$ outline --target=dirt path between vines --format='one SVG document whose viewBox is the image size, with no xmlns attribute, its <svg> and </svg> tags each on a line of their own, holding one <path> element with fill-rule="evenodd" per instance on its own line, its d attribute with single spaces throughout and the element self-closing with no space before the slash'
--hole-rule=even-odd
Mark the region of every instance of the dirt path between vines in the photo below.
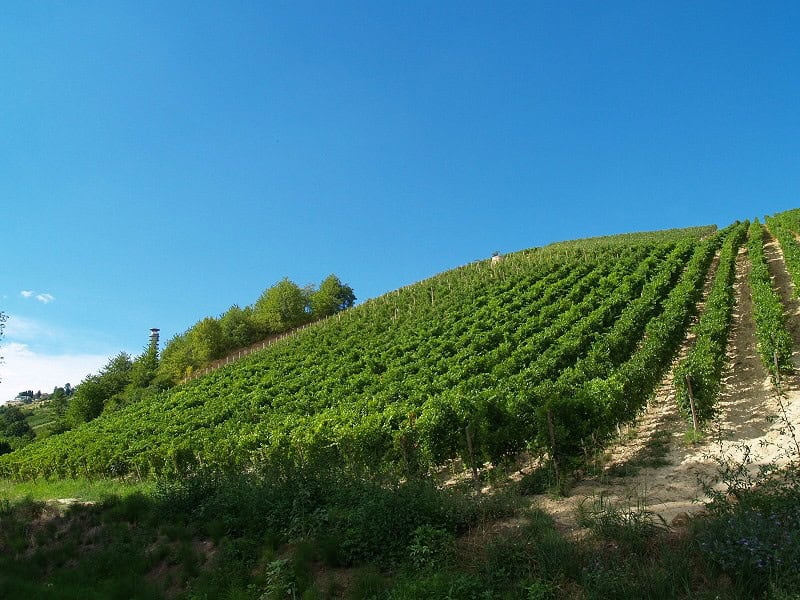
<svg viewBox="0 0 800 600">
<path fill-rule="evenodd" d="M 671 370 L 644 412 L 607 452 L 598 475 L 587 477 L 573 486 L 565 499 L 539 495 L 534 502 L 553 516 L 561 528 L 576 535 L 580 531 L 577 524 L 580 507 L 590 510 L 610 505 L 625 509 L 643 508 L 659 516 L 668 524 L 682 522 L 685 514 L 702 510 L 705 497 L 701 481 L 711 481 L 718 472 L 720 458 L 741 460 L 747 446 L 753 458 L 753 467 L 775 461 L 785 461 L 794 442 L 785 430 L 783 419 L 778 418 L 780 408 L 777 394 L 757 353 L 752 301 L 748 280 L 750 263 L 743 248 L 737 258 L 734 288 L 736 299 L 717 418 L 706 427 L 705 437 L 698 444 L 687 441 L 687 431 L 692 427 L 678 414 Z M 789 324 L 795 338 L 795 348 L 800 348 L 800 303 L 791 299 L 793 291 L 777 244 L 768 240 L 765 251 L 775 282 L 788 309 Z M 783 402 L 792 423 L 800 425 L 800 388 L 797 377 L 784 381 L 786 397 Z M 673 366 L 691 347 L 693 336 L 690 331 Z M 703 299 L 707 296 L 712 280 L 712 269 L 706 283 Z"/>
</svg>

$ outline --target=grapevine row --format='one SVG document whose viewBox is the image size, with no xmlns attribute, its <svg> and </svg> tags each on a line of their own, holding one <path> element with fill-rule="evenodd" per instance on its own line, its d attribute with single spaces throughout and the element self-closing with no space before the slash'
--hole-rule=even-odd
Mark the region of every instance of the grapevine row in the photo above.
<svg viewBox="0 0 800 600">
<path fill-rule="evenodd" d="M 490 381 L 488 387 L 473 379 L 456 388 L 454 397 L 449 395 L 426 403 L 419 421 L 423 445 L 435 463 L 458 453 L 469 462 L 460 432 L 467 424 L 476 435 L 472 446 L 481 448 L 487 458 L 495 462 L 533 442 L 541 428 L 535 416 L 537 410 L 545 401 L 552 387 L 552 378 L 573 361 L 583 362 L 582 355 L 589 349 L 612 342 L 616 343 L 615 350 L 624 351 L 623 347 L 630 344 L 630 335 L 636 336 L 635 327 L 643 328 L 643 322 L 620 317 L 619 309 L 626 317 L 637 310 L 645 323 L 649 310 L 641 310 L 646 303 L 651 303 L 650 310 L 654 310 L 664 292 L 685 263 L 686 257 L 693 247 L 689 244 L 680 244 L 661 264 L 643 289 L 645 273 L 654 273 L 651 264 L 653 257 L 643 262 L 635 272 L 618 282 L 610 297 L 603 291 L 604 302 L 556 340 L 527 369 L 503 371 L 506 376 L 500 381 Z M 607 329 L 613 321 L 622 325 L 612 327 L 612 334 Z"/>
<path fill-rule="evenodd" d="M 678 282 L 663 301 L 661 311 L 648 321 L 641 342 L 630 357 L 617 367 L 604 374 L 581 380 L 577 378 L 556 383 L 546 401 L 537 412 L 540 425 L 545 423 L 549 413 L 556 426 L 557 447 L 560 453 L 579 455 L 585 448 L 602 441 L 620 423 L 632 420 L 644 404 L 662 378 L 680 344 L 701 292 L 706 272 L 726 230 L 697 247 Z M 548 441 L 540 432 L 539 444 L 547 447 Z"/>
<path fill-rule="evenodd" d="M 650 317 L 661 308 L 661 298 L 670 289 L 692 246 L 683 246 L 675 251 L 643 290 L 639 298 L 630 302 L 612 329 L 597 338 L 588 355 L 555 381 L 551 379 L 535 382 L 531 388 L 530 371 L 522 372 L 523 380 L 511 378 L 492 390 L 494 394 L 488 400 L 473 396 L 472 403 L 460 399 L 448 398 L 441 402 L 430 403 L 425 407 L 424 424 L 437 434 L 425 436 L 436 444 L 436 457 L 445 458 L 452 449 L 452 445 L 462 443 L 456 433 L 467 423 L 475 430 L 481 433 L 476 443 L 483 444 L 488 458 L 498 460 L 505 454 L 520 449 L 526 441 L 545 448 L 548 441 L 547 434 L 546 411 L 556 397 L 566 398 L 589 379 L 581 379 L 581 375 L 594 377 L 607 374 L 610 369 L 629 355 Z M 709 253 L 703 246 L 687 270 L 694 276 L 698 265 L 702 266 Z M 569 349 L 575 345 L 575 341 L 564 335 L 563 347 Z M 566 420 L 576 423 L 580 421 L 580 415 L 576 414 Z M 449 445 L 444 443 L 448 432 L 456 432 L 450 435 Z M 562 438 L 568 438 L 562 425 L 560 431 Z M 469 421 L 470 413 L 481 415 Z M 713 253 L 713 241 L 707 245 Z M 454 411 L 453 406 L 459 406 L 461 411 Z M 552 348 L 562 348 L 557 342 Z"/>
<path fill-rule="evenodd" d="M 758 351 L 764 365 L 775 378 L 782 372 L 791 371 L 792 339 L 786 328 L 783 306 L 777 292 L 774 290 L 764 254 L 764 230 L 757 218 L 750 226 L 748 232 L 748 255 L 751 263 L 750 282 L 753 300 L 753 310 L 758 342 Z"/>
<path fill-rule="evenodd" d="M 676 391 L 676 400 L 683 414 L 687 417 L 691 416 L 690 385 L 694 401 L 696 418 L 700 421 L 710 418 L 718 396 L 734 302 L 734 283 L 738 250 L 746 236 L 748 223 L 741 223 L 727 237 L 720 251 L 719 263 L 712 287 L 705 304 L 703 313 L 695 329 L 696 336 L 694 345 L 684 360 L 675 368 L 674 383 Z"/>
<path fill-rule="evenodd" d="M 795 236 L 789 228 L 784 225 L 785 220 L 792 221 L 779 215 L 774 218 L 766 218 L 766 223 L 769 229 L 778 240 L 780 244 L 784 257 L 784 262 L 793 282 L 795 291 L 793 295 L 797 296 L 800 285 L 800 245 Z"/>
<path fill-rule="evenodd" d="M 773 218 L 775 220 L 795 234 L 800 234 L 800 209 L 795 209 L 776 214 Z M 765 219 L 767 220 L 769 225 L 769 219 Z"/>
</svg>

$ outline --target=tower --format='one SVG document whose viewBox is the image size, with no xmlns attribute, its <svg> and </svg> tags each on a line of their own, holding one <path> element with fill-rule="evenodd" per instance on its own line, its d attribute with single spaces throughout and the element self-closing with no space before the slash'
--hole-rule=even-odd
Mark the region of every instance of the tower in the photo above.
<svg viewBox="0 0 800 600">
<path fill-rule="evenodd" d="M 159 337 L 159 328 L 150 328 L 150 344 L 151 348 L 155 348 L 156 352 L 158 351 Z"/>
</svg>

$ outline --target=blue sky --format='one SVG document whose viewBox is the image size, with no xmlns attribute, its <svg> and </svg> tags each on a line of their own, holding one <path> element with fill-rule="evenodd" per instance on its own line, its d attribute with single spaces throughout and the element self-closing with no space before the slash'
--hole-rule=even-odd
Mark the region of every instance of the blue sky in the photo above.
<svg viewBox="0 0 800 600">
<path fill-rule="evenodd" d="M 185 330 L 200 318 L 254 302 L 263 289 L 286 276 L 300 284 L 317 283 L 333 271 L 363 300 L 475 259 L 564 239 L 712 223 L 721 224 L 800 206 L 800 4 L 793 2 L 146 2 L 4 2 L 0 8 L 0 186 L 2 253 L 0 309 L 10 316 L 0 352 L 0 402 L 27 388 L 50 390 L 57 383 L 77 383 L 118 351 L 141 352 L 151 326 L 162 328 L 162 340 Z"/>
</svg>

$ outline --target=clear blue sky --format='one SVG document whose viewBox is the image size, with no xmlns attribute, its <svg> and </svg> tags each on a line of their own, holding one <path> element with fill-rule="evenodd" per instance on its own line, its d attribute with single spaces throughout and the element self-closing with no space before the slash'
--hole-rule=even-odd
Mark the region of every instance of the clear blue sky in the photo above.
<svg viewBox="0 0 800 600">
<path fill-rule="evenodd" d="M 152 2 L 4 2 L 0 8 L 0 189 L 2 256 L 0 309 L 10 315 L 2 350 L 0 402 L 27 388 L 51 390 L 55 382 L 76 384 L 118 350 L 140 353 L 151 327 L 161 327 L 163 340 L 185 330 L 200 318 L 254 302 L 262 290 L 285 276 L 304 286 L 334 272 L 351 285 L 361 301 L 471 260 L 563 239 L 711 223 L 721 224 L 800 206 L 800 2 L 716 2 Z"/>
</svg>

